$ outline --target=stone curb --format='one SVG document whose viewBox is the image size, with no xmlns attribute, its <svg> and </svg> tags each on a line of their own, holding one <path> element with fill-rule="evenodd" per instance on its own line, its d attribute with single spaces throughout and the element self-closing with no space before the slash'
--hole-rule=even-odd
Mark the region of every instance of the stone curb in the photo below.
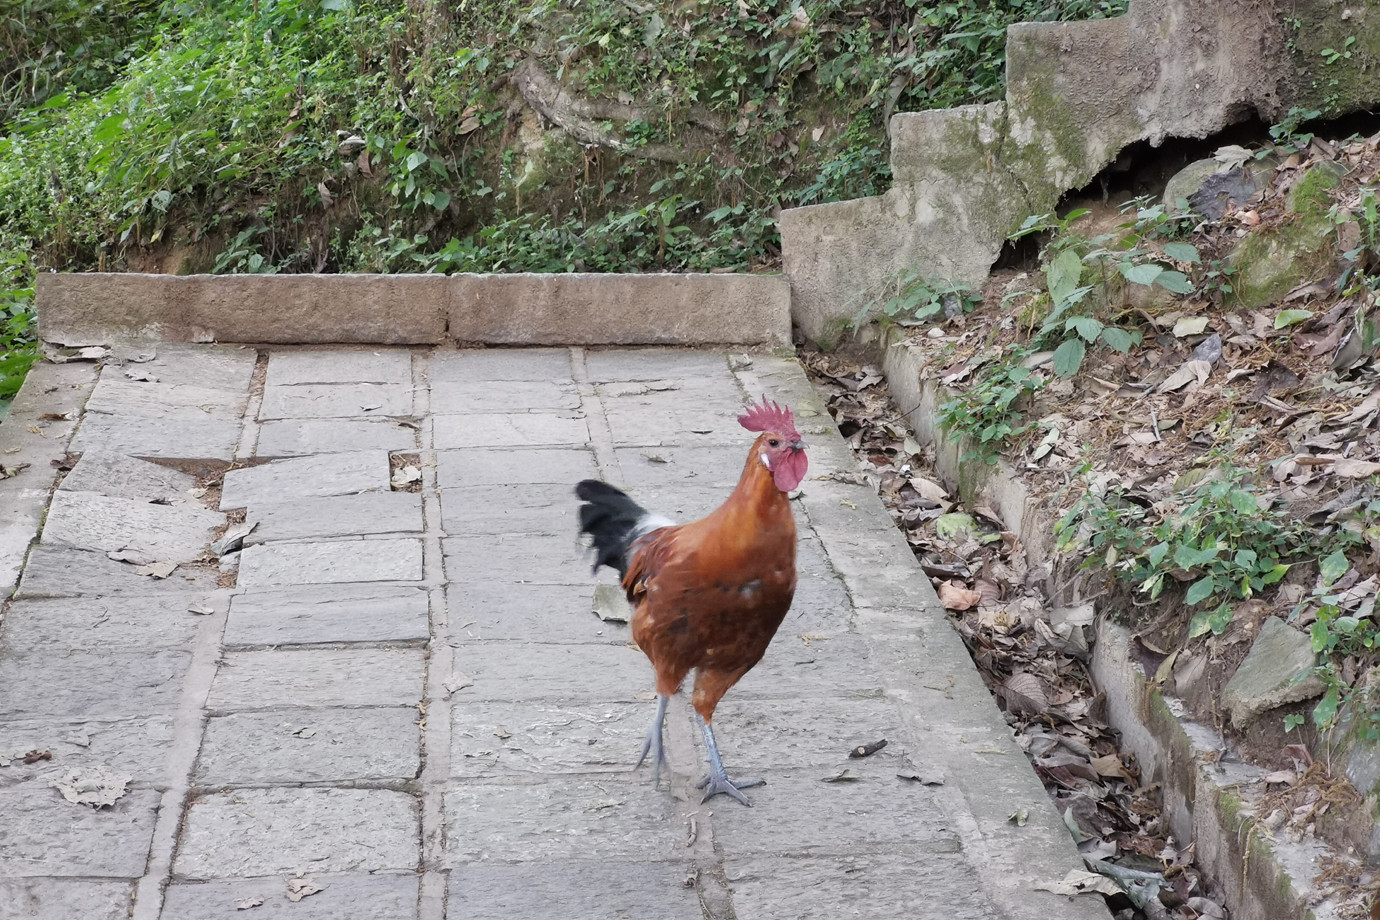
<svg viewBox="0 0 1380 920">
<path fill-rule="evenodd" d="M 38 536 L 57 476 L 53 463 L 62 459 L 96 380 L 96 365 L 84 363 L 54 364 L 38 363 L 33 367 L 0 428 L 0 464 L 10 468 L 24 467 L 12 478 L 0 479 L 0 602 L 9 597 L 15 589 L 31 542 Z"/>
<path fill-rule="evenodd" d="M 42 339 L 64 345 L 104 344 L 124 340 L 282 344 L 440 345 L 474 343 L 492 345 L 790 345 L 790 287 L 784 276 L 730 274 L 290 275 L 163 275 L 128 273 L 40 274 L 35 288 Z"/>
</svg>

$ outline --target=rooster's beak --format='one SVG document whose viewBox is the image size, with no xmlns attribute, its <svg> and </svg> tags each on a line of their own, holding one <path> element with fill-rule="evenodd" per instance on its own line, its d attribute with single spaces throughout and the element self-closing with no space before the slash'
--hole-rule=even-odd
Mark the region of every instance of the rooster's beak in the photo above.
<svg viewBox="0 0 1380 920">
<path fill-rule="evenodd" d="M 792 442 L 788 445 L 794 450 L 799 451 L 805 450 L 806 446 L 805 441 L 798 439 Z"/>
</svg>

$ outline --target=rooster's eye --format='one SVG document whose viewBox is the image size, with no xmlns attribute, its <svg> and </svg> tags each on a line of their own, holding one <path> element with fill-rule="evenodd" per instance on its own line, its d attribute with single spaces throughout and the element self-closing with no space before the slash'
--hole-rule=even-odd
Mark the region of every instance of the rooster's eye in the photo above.
<svg viewBox="0 0 1380 920">
<path fill-rule="evenodd" d="M 768 441 L 769 447 L 776 448 L 780 446 L 780 441 L 777 439 L 771 439 Z"/>
</svg>

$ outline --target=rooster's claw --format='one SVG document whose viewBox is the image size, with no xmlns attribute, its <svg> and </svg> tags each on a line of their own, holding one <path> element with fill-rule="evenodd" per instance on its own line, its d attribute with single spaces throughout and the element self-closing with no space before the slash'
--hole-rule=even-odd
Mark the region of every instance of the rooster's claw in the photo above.
<svg viewBox="0 0 1380 920">
<path fill-rule="evenodd" d="M 701 805 L 715 795 L 722 794 L 728 795 L 744 805 L 751 807 L 751 802 L 738 790 L 763 785 L 767 782 L 763 779 L 740 781 L 729 780 L 726 775 L 722 777 L 716 777 L 712 774 L 706 776 L 696 784 L 696 788 L 705 789 L 705 794 L 701 801 Z"/>
</svg>

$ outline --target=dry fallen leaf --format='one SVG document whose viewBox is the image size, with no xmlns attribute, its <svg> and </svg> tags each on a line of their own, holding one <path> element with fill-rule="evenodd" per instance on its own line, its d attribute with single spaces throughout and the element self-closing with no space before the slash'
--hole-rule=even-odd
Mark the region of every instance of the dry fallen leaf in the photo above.
<svg viewBox="0 0 1380 920">
<path fill-rule="evenodd" d="M 978 591 L 956 585 L 952 582 L 943 582 L 938 589 L 938 595 L 945 608 L 954 611 L 962 611 L 967 610 L 979 604 L 981 600 L 981 595 Z"/>
<path fill-rule="evenodd" d="M 400 468 L 393 473 L 391 480 L 391 484 L 393 488 L 398 489 L 415 482 L 421 481 L 421 470 L 417 467 L 412 465 L 408 465 Z"/>
<path fill-rule="evenodd" d="M 164 579 L 170 576 L 178 567 L 178 563 L 172 562 L 155 562 L 150 564 L 140 565 L 135 569 L 135 574 L 145 576 L 150 576 L 156 579 Z"/>
<path fill-rule="evenodd" d="M 235 901 L 236 910 L 245 910 L 258 907 L 264 905 L 264 899 L 259 897 L 253 897 L 251 898 L 242 898 Z"/>
<path fill-rule="evenodd" d="M 1380 474 L 1380 463 L 1348 458 L 1342 458 L 1335 461 L 1331 466 L 1331 471 L 1337 476 L 1344 478 L 1366 478 Z"/>
<path fill-rule="evenodd" d="M 287 896 L 288 900 L 295 903 L 300 901 L 304 898 L 320 892 L 324 890 L 324 886 L 319 886 L 310 877 L 300 877 L 287 880 Z"/>
<path fill-rule="evenodd" d="M 1080 869 L 1071 869 L 1062 880 L 1051 882 L 1036 882 L 1033 887 L 1037 890 L 1044 890 L 1072 897 L 1079 894 L 1095 894 L 1109 897 L 1123 895 L 1123 890 L 1116 882 L 1099 874 Z"/>
<path fill-rule="evenodd" d="M 98 808 L 112 805 L 126 794 L 132 775 L 117 772 L 107 767 L 98 766 L 71 768 L 51 784 L 67 801 L 76 804 L 85 804 Z"/>
<path fill-rule="evenodd" d="M 1158 387 L 1158 392 L 1168 392 L 1180 389 L 1191 382 L 1203 383 L 1209 376 L 1212 366 L 1210 362 L 1203 360 L 1189 360 Z"/>
</svg>

